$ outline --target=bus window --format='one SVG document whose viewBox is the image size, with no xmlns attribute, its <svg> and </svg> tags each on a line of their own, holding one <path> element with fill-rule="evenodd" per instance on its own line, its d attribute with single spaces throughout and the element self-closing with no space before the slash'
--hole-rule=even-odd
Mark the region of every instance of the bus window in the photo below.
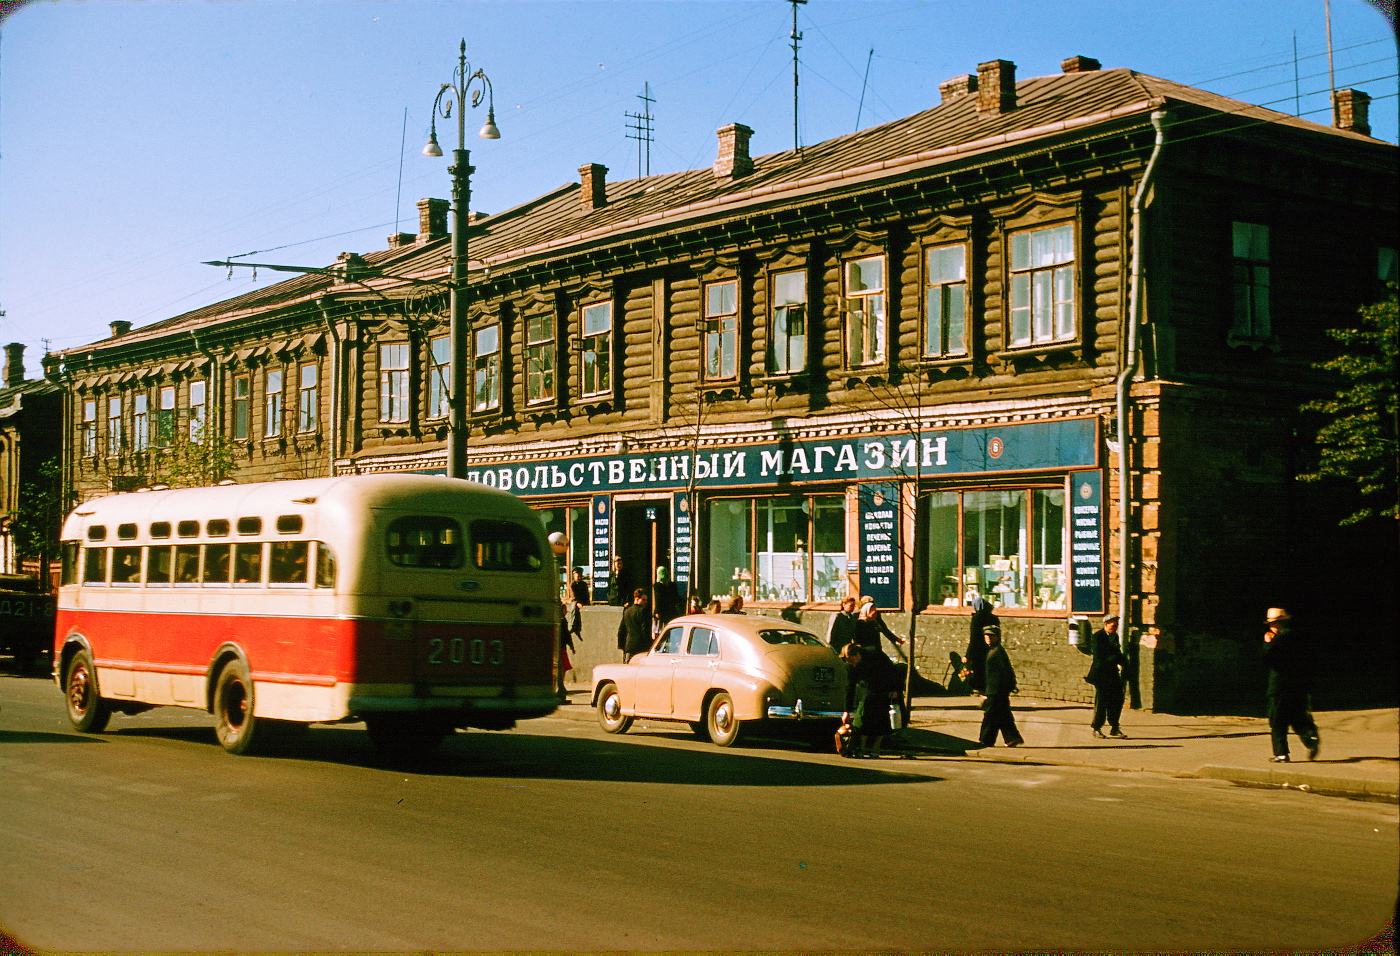
<svg viewBox="0 0 1400 956">
<path fill-rule="evenodd" d="M 325 543 L 317 542 L 316 588 L 334 588 L 336 583 L 336 564 L 334 554 Z"/>
<path fill-rule="evenodd" d="M 213 519 L 206 522 L 206 534 L 211 537 L 225 537 L 229 535 L 229 529 L 230 527 L 228 519 Z"/>
<path fill-rule="evenodd" d="M 137 547 L 119 547 L 114 549 L 112 565 L 112 584 L 138 584 L 140 580 L 140 556 L 141 549 Z"/>
<path fill-rule="evenodd" d="M 263 549 L 261 543 L 243 543 L 235 546 L 233 566 L 235 584 L 257 584 L 262 582 L 262 553 Z"/>
<path fill-rule="evenodd" d="M 527 572 L 539 570 L 543 566 L 536 538 L 526 527 L 512 522 L 486 519 L 472 521 L 470 530 L 476 567 L 485 570 Z"/>
<path fill-rule="evenodd" d="M 135 523 L 121 523 L 117 529 L 117 537 L 122 540 L 134 540 L 137 536 L 137 527 Z"/>
<path fill-rule="evenodd" d="M 171 537 L 171 527 L 170 522 L 154 522 L 149 527 L 149 534 L 151 538 L 158 539 L 163 539 Z"/>
<path fill-rule="evenodd" d="M 106 584 L 107 548 L 88 548 L 85 553 L 83 581 L 89 584 Z"/>
<path fill-rule="evenodd" d="M 62 541 L 61 546 L 61 584 L 66 585 L 77 584 L 78 556 L 78 541 Z"/>
<path fill-rule="evenodd" d="M 199 534 L 199 521 L 184 520 L 177 523 L 177 533 L 179 537 L 197 537 Z"/>
<path fill-rule="evenodd" d="M 182 545 L 175 548 L 175 580 L 177 584 L 191 584 L 199 582 L 199 545 Z"/>
<path fill-rule="evenodd" d="M 106 527 L 103 525 L 91 525 L 87 531 L 87 536 L 90 541 L 104 541 L 106 538 Z"/>
<path fill-rule="evenodd" d="M 256 535 L 261 533 L 262 523 L 260 517 L 242 517 L 237 520 L 236 528 L 239 535 Z"/>
<path fill-rule="evenodd" d="M 307 584 L 309 541 L 278 541 L 270 544 L 269 582 L 285 584 Z"/>
<path fill-rule="evenodd" d="M 230 545 L 204 545 L 204 583 L 225 585 L 229 583 L 230 577 Z"/>
<path fill-rule="evenodd" d="M 158 584 L 170 584 L 172 580 L 172 549 L 168 547 L 152 547 L 148 549 L 146 579 L 147 585 Z"/>
<path fill-rule="evenodd" d="M 406 567 L 429 568 L 459 568 L 463 563 L 460 525 L 452 518 L 427 516 L 398 517 L 390 523 L 387 533 L 388 556 L 391 563 Z"/>
<path fill-rule="evenodd" d="M 300 533 L 303 528 L 303 517 L 300 515 L 279 515 L 276 520 L 276 529 L 278 533 L 295 534 Z"/>
</svg>

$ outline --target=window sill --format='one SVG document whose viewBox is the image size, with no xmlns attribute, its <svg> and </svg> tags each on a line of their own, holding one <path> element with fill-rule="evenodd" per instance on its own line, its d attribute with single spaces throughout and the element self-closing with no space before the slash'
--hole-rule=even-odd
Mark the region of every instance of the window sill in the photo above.
<svg viewBox="0 0 1400 956">
<path fill-rule="evenodd" d="M 881 366 L 879 367 L 865 367 L 849 368 L 845 370 L 843 377 L 847 388 L 857 385 L 862 384 L 876 386 L 883 385 L 889 383 L 889 373 L 887 367 Z"/>
<path fill-rule="evenodd" d="M 738 400 L 744 397 L 738 381 L 726 381 L 724 382 L 703 382 L 699 384 L 698 389 L 706 401 L 713 402 L 728 400 Z"/>
<path fill-rule="evenodd" d="M 996 359 L 1003 361 L 1014 361 L 1019 359 L 1028 358 L 1043 360 L 1060 353 L 1075 353 L 1081 348 L 1081 344 L 1077 338 L 1038 345 L 1026 346 L 1017 346 L 1003 350 L 995 354 Z"/>
<path fill-rule="evenodd" d="M 571 407 L 585 414 L 598 414 L 613 411 L 616 399 L 610 394 L 604 395 L 589 396 L 581 398 L 572 403 Z"/>
</svg>

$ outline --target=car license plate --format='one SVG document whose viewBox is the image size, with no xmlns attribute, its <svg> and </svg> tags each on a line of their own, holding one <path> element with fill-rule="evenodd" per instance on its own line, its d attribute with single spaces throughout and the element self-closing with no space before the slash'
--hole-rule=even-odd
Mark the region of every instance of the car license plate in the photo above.
<svg viewBox="0 0 1400 956">
<path fill-rule="evenodd" d="M 815 683 L 822 684 L 829 684 L 834 682 L 835 678 L 835 671 L 834 667 L 826 666 L 817 666 L 812 669 L 812 678 Z"/>
</svg>

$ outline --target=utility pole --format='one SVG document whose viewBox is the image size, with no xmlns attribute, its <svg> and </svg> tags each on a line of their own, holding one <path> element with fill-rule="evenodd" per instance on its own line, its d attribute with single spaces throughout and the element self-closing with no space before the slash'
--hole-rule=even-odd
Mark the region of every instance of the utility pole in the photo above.
<svg viewBox="0 0 1400 956">
<path fill-rule="evenodd" d="M 802 35 L 798 30 L 798 7 L 807 3 L 807 0 L 785 0 L 792 4 L 792 19 L 791 42 L 793 57 L 793 119 L 794 151 L 800 154 L 801 148 L 799 133 L 799 47 Z"/>
</svg>

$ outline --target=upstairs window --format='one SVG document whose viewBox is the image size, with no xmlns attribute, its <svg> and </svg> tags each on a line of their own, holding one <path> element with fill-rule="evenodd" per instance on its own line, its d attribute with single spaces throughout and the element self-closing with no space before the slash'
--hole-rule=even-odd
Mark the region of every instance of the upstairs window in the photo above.
<svg viewBox="0 0 1400 956">
<path fill-rule="evenodd" d="M 967 355 L 966 318 L 967 305 L 966 248 L 964 244 L 928 248 L 925 257 L 925 302 L 924 357 L 938 359 Z"/>
<path fill-rule="evenodd" d="M 382 344 L 379 351 L 380 381 L 380 422 L 397 423 L 407 422 L 409 417 L 408 401 L 409 391 L 409 348 L 406 342 Z"/>
<path fill-rule="evenodd" d="M 188 413 L 188 436 L 190 441 L 199 442 L 203 437 L 206 420 L 207 401 L 206 396 L 206 383 L 202 380 L 190 382 L 188 389 L 189 406 Z"/>
<path fill-rule="evenodd" d="M 1010 238 L 1011 325 L 1009 343 L 1012 347 L 1035 346 L 1075 339 L 1074 226 L 1067 224 L 1013 234 Z"/>
<path fill-rule="evenodd" d="M 527 316 L 525 320 L 526 403 L 534 404 L 552 401 L 556 396 L 556 354 L 554 317 L 546 312 Z"/>
<path fill-rule="evenodd" d="M 705 325 L 704 332 L 705 378 L 710 381 L 735 379 L 737 374 L 738 314 L 737 281 L 731 280 L 709 284 L 705 288 Z"/>
<path fill-rule="evenodd" d="M 1270 265 L 1269 226 L 1239 222 L 1233 222 L 1232 226 L 1233 288 L 1233 321 L 1228 339 L 1231 344 L 1269 340 L 1272 334 L 1270 316 Z"/>
<path fill-rule="evenodd" d="M 500 408 L 501 356 L 501 325 L 492 324 L 473 331 L 474 377 L 474 411 L 486 411 Z"/>
<path fill-rule="evenodd" d="M 611 389 L 612 302 L 603 302 L 583 307 L 581 319 L 581 354 L 582 394 L 586 396 L 606 395 Z"/>
<path fill-rule="evenodd" d="M 125 443 L 123 434 L 122 401 L 121 396 L 108 397 L 107 408 L 107 427 L 108 455 L 115 455 L 122 451 Z"/>
<path fill-rule="evenodd" d="M 805 370 L 807 353 L 807 285 L 804 271 L 790 271 L 773 274 L 770 279 L 771 325 L 769 368 L 772 372 L 780 374 L 800 373 Z"/>
<path fill-rule="evenodd" d="M 282 369 L 268 369 L 265 374 L 265 418 L 264 437 L 279 437 L 282 432 L 283 402 L 283 393 L 284 385 Z"/>
<path fill-rule="evenodd" d="M 314 362 L 299 366 L 298 413 L 298 433 L 312 433 L 317 430 L 319 405 L 318 400 L 319 368 Z"/>
<path fill-rule="evenodd" d="M 84 400 L 83 405 L 82 436 L 82 457 L 92 458 L 97 456 L 98 441 L 97 424 L 97 400 Z"/>
<path fill-rule="evenodd" d="M 844 267 L 847 356 L 847 364 L 852 367 L 875 364 L 886 357 L 887 337 L 886 303 L 884 278 L 885 256 L 879 255 L 846 262 Z"/>
<path fill-rule="evenodd" d="M 237 440 L 246 440 L 250 437 L 251 419 L 251 381 L 248 375 L 240 375 L 233 378 L 233 404 L 232 437 Z"/>
<path fill-rule="evenodd" d="M 451 359 L 451 336 L 444 335 L 432 338 L 430 342 L 430 356 L 428 406 L 428 418 L 448 418 L 450 411 L 449 399 L 450 391 Z"/>
<path fill-rule="evenodd" d="M 144 451 L 148 447 L 149 433 L 149 398 L 145 392 L 139 392 L 133 396 L 133 418 L 132 441 L 134 451 Z"/>
<path fill-rule="evenodd" d="M 175 434 L 176 402 L 176 390 L 174 386 L 166 386 L 159 389 L 158 398 L 158 407 L 156 411 L 156 425 L 155 444 L 160 447 L 166 447 L 173 442 Z"/>
</svg>

